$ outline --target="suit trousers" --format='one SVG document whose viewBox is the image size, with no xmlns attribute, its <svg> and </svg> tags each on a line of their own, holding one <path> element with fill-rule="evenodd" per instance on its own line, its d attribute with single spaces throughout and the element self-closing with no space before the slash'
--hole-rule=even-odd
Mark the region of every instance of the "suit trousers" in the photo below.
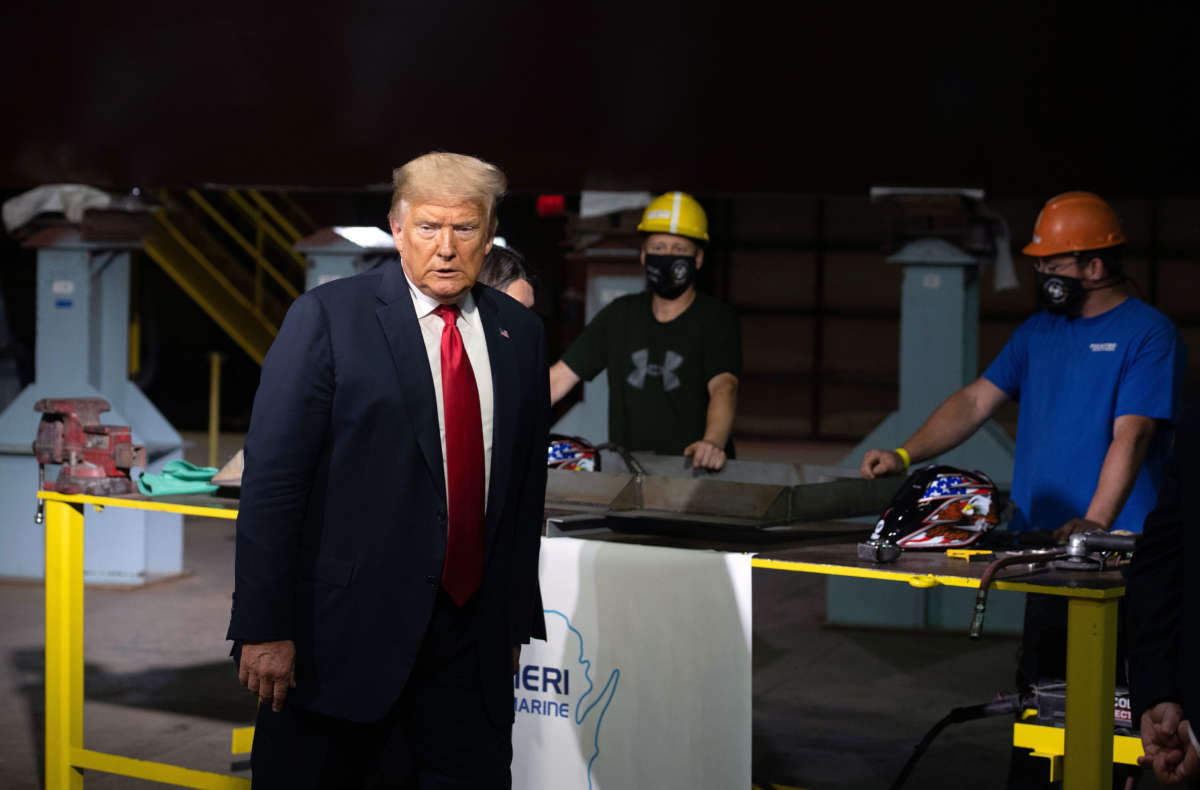
<svg viewBox="0 0 1200 790">
<path fill-rule="evenodd" d="M 473 598 L 460 609 L 440 590 L 431 621 L 404 692 L 386 716 L 376 723 L 360 724 L 297 709 L 288 702 L 278 714 L 267 704 L 260 705 L 251 760 L 253 789 L 258 790 L 358 788 L 365 790 L 463 790 L 467 788 L 507 790 L 511 787 L 511 722 L 494 723 L 485 710 L 475 626 L 477 603 Z"/>
</svg>

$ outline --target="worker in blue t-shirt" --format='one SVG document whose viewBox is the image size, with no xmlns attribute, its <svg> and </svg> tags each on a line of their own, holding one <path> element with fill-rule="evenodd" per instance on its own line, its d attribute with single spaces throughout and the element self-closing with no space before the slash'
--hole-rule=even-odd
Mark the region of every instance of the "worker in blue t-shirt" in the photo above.
<svg viewBox="0 0 1200 790">
<path fill-rule="evenodd" d="M 947 452 L 968 438 L 1010 398 L 1020 402 L 1011 498 L 1016 507 L 1010 530 L 1054 530 L 1061 541 L 1077 530 L 1110 529 L 1140 532 L 1145 517 L 1154 507 L 1179 401 L 1185 349 L 1172 322 L 1159 311 L 1129 294 L 1119 260 L 1125 238 L 1112 207 L 1096 195 L 1072 191 L 1050 199 L 1039 216 L 1032 241 L 1023 251 L 1034 258 L 1041 310 L 1024 322 L 979 379 L 950 396 L 903 445 L 895 450 L 869 450 L 859 471 L 868 478 L 901 473 L 914 464 Z"/>
<path fill-rule="evenodd" d="M 906 442 L 894 450 L 874 449 L 866 453 L 859 472 L 868 478 L 904 472 L 910 465 L 940 455 L 965 441 L 1010 398 L 1020 402 L 1011 498 L 1016 508 L 1010 530 L 1053 530 L 1061 542 L 1074 532 L 1099 529 L 1138 532 L 1155 504 L 1179 406 L 1185 349 L 1171 320 L 1129 293 L 1120 263 L 1125 237 L 1113 209 L 1096 194 L 1070 191 L 1049 200 L 1037 219 L 1032 242 L 1022 250 L 1034 259 L 1041 310 L 1024 322 L 980 378 L 949 397 Z M 1027 599 L 1024 633 L 1018 678 L 1022 686 L 1065 675 L 1066 599 L 1030 595 Z M 1016 782 L 1016 761 L 1011 787 L 1040 786 Z M 1044 774 L 1040 760 L 1032 770 Z"/>
</svg>

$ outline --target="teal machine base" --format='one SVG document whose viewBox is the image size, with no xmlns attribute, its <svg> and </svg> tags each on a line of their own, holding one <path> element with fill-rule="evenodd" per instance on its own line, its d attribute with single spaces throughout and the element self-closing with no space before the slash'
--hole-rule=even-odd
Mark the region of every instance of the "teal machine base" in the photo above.
<svg viewBox="0 0 1200 790">
<path fill-rule="evenodd" d="M 900 406 L 842 461 L 843 466 L 858 468 L 867 449 L 893 449 L 906 440 L 947 397 L 979 376 L 978 341 L 980 260 L 941 238 L 923 238 L 907 243 L 886 261 L 903 267 L 900 343 Z M 888 582 L 832 577 L 827 580 L 826 620 L 830 625 L 966 631 L 973 611 L 974 591 L 965 588 L 899 589 Z M 1004 491 L 1011 487 L 1014 443 L 995 422 L 988 422 L 966 443 L 932 461 L 986 472 Z M 1024 593 L 995 591 L 989 601 L 987 633 L 1021 633 Z M 897 488 L 904 478 L 896 477 Z"/>
<path fill-rule="evenodd" d="M 106 424 L 130 425 L 134 443 L 146 446 L 150 472 L 182 456 L 183 439 L 129 377 L 129 315 L 131 254 L 141 242 L 82 242 L 78 231 L 58 229 L 29 243 L 38 248 L 37 263 L 35 381 L 24 389 L 0 415 L 0 576 L 33 579 L 44 577 L 44 528 L 34 523 L 37 464 L 31 451 L 40 416 L 32 407 L 41 398 L 72 397 L 103 397 L 112 409 L 100 417 Z M 183 571 L 182 517 L 176 514 L 112 509 L 89 515 L 84 547 L 85 583 L 136 586 Z M 53 479 L 59 468 L 49 467 L 46 478 Z"/>
</svg>

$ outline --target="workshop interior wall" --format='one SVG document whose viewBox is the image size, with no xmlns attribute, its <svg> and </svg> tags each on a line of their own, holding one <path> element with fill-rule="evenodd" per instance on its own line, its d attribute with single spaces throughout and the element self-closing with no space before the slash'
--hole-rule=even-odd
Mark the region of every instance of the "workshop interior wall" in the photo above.
<svg viewBox="0 0 1200 790">
<path fill-rule="evenodd" d="M 735 434 L 755 438 L 860 438 L 898 406 L 900 267 L 884 263 L 885 218 L 880 207 L 863 197 L 760 196 L 728 197 L 707 201 L 715 218 L 713 257 L 728 270 L 715 276 L 717 293 L 734 304 L 742 315 L 745 366 Z M 1186 392 L 1195 393 L 1200 383 L 1200 272 L 1200 198 L 1119 198 L 1112 200 L 1130 238 L 1124 265 L 1137 293 L 1173 318 L 1190 350 Z M 995 291 L 990 266 L 984 269 L 980 292 L 979 362 L 981 370 L 994 358 L 1017 325 L 1032 312 L 1035 302 L 1032 269 L 1020 250 L 1031 236 L 1033 224 L 1045 197 L 989 200 L 988 206 L 1008 220 L 1019 288 Z M 999 421 L 1010 434 L 1015 432 L 1016 406 L 1009 404 L 1000 412 Z"/>
<path fill-rule="evenodd" d="M 742 316 L 744 367 L 735 436 L 758 439 L 857 441 L 898 406 L 900 267 L 885 263 L 886 217 L 883 208 L 864 195 L 698 195 L 710 215 L 712 237 L 700 283 L 737 308 Z M 143 257 L 136 261 L 152 313 L 144 314 L 143 367 L 153 370 L 145 392 L 180 429 L 203 429 L 207 423 L 208 353 L 225 353 L 221 422 L 225 430 L 245 430 L 260 369 L 157 266 Z M 1189 348 L 1188 393 L 1200 387 L 1200 224 L 1200 197 L 1117 197 L 1112 199 L 1130 238 L 1125 267 L 1143 296 L 1174 320 Z M 565 259 L 576 237 L 610 235 L 635 248 L 638 211 L 580 221 L 577 216 L 541 217 L 535 210 L 536 194 L 517 193 L 502 203 L 501 229 L 542 272 L 543 286 L 536 308 L 546 320 L 552 354 L 560 353 L 583 326 L 565 310 L 578 262 Z M 984 270 L 981 294 L 978 360 L 985 367 L 1035 304 L 1030 262 L 1020 254 L 1045 196 L 1021 198 L 988 198 L 987 206 L 1007 219 L 1020 286 L 1010 291 L 994 291 L 990 269 Z M 0 280 L 14 349 L 33 350 L 33 252 L 8 235 L 0 246 Z M 296 194 L 318 224 L 378 224 L 386 198 L 376 194 Z M 1014 433 L 1017 407 L 1008 404 L 999 415 L 1000 425 Z M 32 362 L 21 368 L 22 380 L 32 378 Z"/>
</svg>

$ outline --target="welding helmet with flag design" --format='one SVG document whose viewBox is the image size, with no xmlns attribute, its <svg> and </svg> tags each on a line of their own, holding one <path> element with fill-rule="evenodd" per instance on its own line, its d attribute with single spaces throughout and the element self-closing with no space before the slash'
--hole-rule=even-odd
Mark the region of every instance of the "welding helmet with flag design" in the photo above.
<svg viewBox="0 0 1200 790">
<path fill-rule="evenodd" d="M 600 456 L 596 448 L 580 437 L 574 437 L 555 434 L 550 434 L 547 456 L 547 468 L 568 471 L 600 471 Z"/>
<path fill-rule="evenodd" d="M 890 562 L 895 560 L 903 549 L 949 549 L 969 546 L 1001 523 L 1007 503 L 992 480 L 981 471 L 968 471 L 945 465 L 930 465 L 913 472 L 896 493 L 887 509 L 879 519 L 869 540 L 858 545 L 858 557 L 878 562 Z"/>
</svg>

